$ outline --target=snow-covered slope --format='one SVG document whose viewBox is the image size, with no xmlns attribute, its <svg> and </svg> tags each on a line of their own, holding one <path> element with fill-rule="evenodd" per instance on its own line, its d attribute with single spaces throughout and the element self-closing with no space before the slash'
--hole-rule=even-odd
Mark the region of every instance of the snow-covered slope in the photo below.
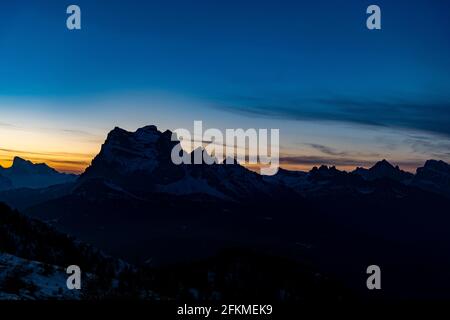
<svg viewBox="0 0 450 320">
<path fill-rule="evenodd" d="M 118 280 L 123 272 L 133 271 L 133 267 L 122 261 L 108 256 L 96 249 L 69 236 L 59 232 L 42 222 L 28 218 L 0 203 L 0 299 L 78 299 L 97 295 L 97 289 L 104 295 L 114 290 Z M 64 272 L 69 265 L 78 265 L 82 271 L 82 291 L 67 290 L 66 282 L 68 275 Z"/>
<path fill-rule="evenodd" d="M 0 300 L 37 300 L 50 299 L 79 300 L 82 296 L 82 291 L 78 290 L 69 290 L 66 285 L 67 275 L 64 269 L 60 267 L 34 261 L 27 260 L 10 254 L 0 252 Z"/>
</svg>

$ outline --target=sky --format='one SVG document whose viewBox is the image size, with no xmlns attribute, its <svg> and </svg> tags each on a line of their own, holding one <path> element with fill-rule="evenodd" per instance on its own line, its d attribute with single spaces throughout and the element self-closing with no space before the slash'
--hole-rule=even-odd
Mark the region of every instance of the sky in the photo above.
<svg viewBox="0 0 450 320">
<path fill-rule="evenodd" d="M 81 173 L 98 152 L 108 132 L 116 126 L 132 130 L 152 123 L 161 129 L 192 128 L 194 120 L 201 120 L 207 128 L 280 128 L 281 164 L 285 168 L 306 170 L 316 165 L 325 164 L 348 170 L 358 166 L 368 166 L 384 158 L 412 172 L 429 158 L 450 160 L 450 2 L 437 0 L 383 1 L 348 0 L 344 1 L 201 1 L 75 0 L 71 2 L 46 0 L 34 1 L 1 1 L 0 6 L 0 165 L 8 167 L 15 155 L 37 162 L 45 162 L 61 171 Z M 66 9 L 71 3 L 81 7 L 81 30 L 68 30 Z M 368 30 L 366 8 L 375 3 L 381 8 L 381 30 Z"/>
</svg>

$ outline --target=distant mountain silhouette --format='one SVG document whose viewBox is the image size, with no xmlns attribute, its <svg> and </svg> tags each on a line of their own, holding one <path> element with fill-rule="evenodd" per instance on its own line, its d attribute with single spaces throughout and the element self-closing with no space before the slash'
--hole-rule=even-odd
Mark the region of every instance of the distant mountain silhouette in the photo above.
<svg viewBox="0 0 450 320">
<path fill-rule="evenodd" d="M 0 176 L 0 191 L 11 189 L 12 189 L 13 186 L 11 180 L 1 175 Z"/>
<path fill-rule="evenodd" d="M 115 256 L 127 259 L 140 265 L 149 263 L 156 266 L 207 259 L 221 250 L 229 248 L 248 248 L 264 254 L 273 254 L 296 261 L 311 259 L 311 263 L 341 277 L 354 288 L 361 288 L 361 275 L 371 263 L 389 267 L 389 275 L 397 280 L 384 289 L 383 295 L 390 298 L 431 296 L 450 297 L 450 281 L 445 276 L 450 268 L 450 259 L 446 253 L 450 250 L 450 237 L 448 233 L 450 198 L 448 192 L 448 163 L 430 160 L 413 175 L 382 160 L 371 168 L 347 172 L 326 166 L 315 167 L 310 172 L 298 172 L 281 169 L 275 176 L 263 176 L 248 170 L 237 163 L 230 165 L 222 164 L 174 165 L 169 155 L 178 141 L 171 141 L 171 131 L 159 132 L 155 126 L 148 126 L 131 133 L 117 127 L 111 131 L 91 165 L 75 182 L 38 190 L 17 190 L 0 192 L 0 198 L 13 204 L 28 204 L 22 206 L 24 213 L 52 224 L 60 230 L 93 244 Z M 199 148 L 188 156 L 206 152 Z"/>
<path fill-rule="evenodd" d="M 372 167 L 368 169 L 362 168 L 356 168 L 353 172 L 363 177 L 364 179 L 369 180 L 382 179 L 384 178 L 402 182 L 407 182 L 411 180 L 414 175 L 408 172 L 403 171 L 397 166 L 395 167 L 386 160 L 383 160 L 378 162 Z"/>
<path fill-rule="evenodd" d="M 52 185 L 70 182 L 75 180 L 77 176 L 73 175 L 60 173 L 43 163 L 38 164 L 34 164 L 30 161 L 28 161 L 19 157 L 15 157 L 12 166 L 9 168 L 4 168 L 0 167 L 0 176 L 9 179 L 10 183 L 2 188 L 2 181 L 0 177 L 0 189 L 25 188 L 40 188 L 47 187 Z"/>
<path fill-rule="evenodd" d="M 44 164 L 34 164 L 29 161 L 16 157 L 11 168 L 5 169 L 0 167 L 0 191 L 15 188 L 43 188 L 55 185 L 76 182 L 73 192 L 82 192 L 100 190 L 131 197 L 143 198 L 154 193 L 164 193 L 178 195 L 204 195 L 224 199 L 245 199 L 263 196 L 269 197 L 285 195 L 290 190 L 305 196 L 314 194 L 340 191 L 353 192 L 370 192 L 374 185 L 370 183 L 382 179 L 396 181 L 408 186 L 414 186 L 425 190 L 450 196 L 448 177 L 448 164 L 442 161 L 428 160 L 423 168 L 418 168 L 416 175 L 406 172 L 384 160 L 378 162 L 369 169 L 359 167 L 350 173 L 325 166 L 315 167 L 309 172 L 281 170 L 274 176 L 262 176 L 243 167 L 236 162 L 232 165 L 216 164 L 177 165 L 173 164 L 170 157 L 173 147 L 180 142 L 171 140 L 172 134 L 169 130 L 162 132 L 158 131 L 156 126 L 151 125 L 139 129 L 135 132 L 129 132 L 117 127 L 109 133 L 98 155 L 93 159 L 92 163 L 78 179 L 73 175 L 62 174 Z M 197 153 L 202 157 L 207 152 L 200 148 L 188 155 L 193 159 Z M 16 192 L 0 195 L 0 199 L 9 200 L 19 193 Z M 31 193 L 22 191 L 23 195 Z"/>
<path fill-rule="evenodd" d="M 450 165 L 444 162 L 445 161 L 428 160 L 423 167 L 418 168 L 413 180 L 412 185 L 422 188 L 422 189 L 442 194 L 450 197 Z"/>
<path fill-rule="evenodd" d="M 290 171 L 282 169 L 274 176 L 262 176 L 245 168 L 236 162 L 232 164 L 187 164 L 175 165 L 170 158 L 172 150 L 179 142 L 172 140 L 172 131 L 159 132 L 156 126 L 151 125 L 129 132 L 117 127 L 109 133 L 98 155 L 93 159 L 92 163 L 78 179 L 72 175 L 61 174 L 44 164 L 34 164 L 16 156 L 12 168 L 0 169 L 0 198 L 14 206 L 24 208 L 49 200 L 70 194 L 86 195 L 92 198 L 98 198 L 104 195 L 126 199 L 146 199 L 157 194 L 191 197 L 210 198 L 228 201 L 246 201 L 263 198 L 288 198 L 295 194 L 305 197 L 346 194 L 354 196 L 373 193 L 382 193 L 402 196 L 411 186 L 450 197 L 449 186 L 449 165 L 442 161 L 430 160 L 414 175 L 390 164 L 387 160 L 382 160 L 369 169 L 358 168 L 351 172 L 340 171 L 334 167 L 314 167 L 310 172 Z M 37 192 L 30 190 L 23 190 L 11 192 L 3 190 L 22 187 L 35 188 L 42 188 L 53 186 Z M 191 158 L 207 155 L 205 150 L 200 148 L 187 155 Z M 52 187 L 61 183 L 61 187 Z"/>
<path fill-rule="evenodd" d="M 442 161 L 429 160 L 424 168 L 419 168 L 416 175 L 401 170 L 398 166 L 394 167 L 388 161 L 384 160 L 376 163 L 373 167 L 368 169 L 362 168 L 358 168 L 351 172 L 340 171 L 334 167 L 323 166 L 315 167 L 310 172 L 293 171 L 289 171 L 282 169 L 274 176 L 263 177 L 265 181 L 290 188 L 305 197 L 314 197 L 326 195 L 332 196 L 341 195 L 351 195 L 355 196 L 373 193 L 385 193 L 386 196 L 404 196 L 406 192 L 412 192 L 411 187 L 419 188 L 425 191 L 437 193 L 446 196 L 450 198 L 450 194 L 449 190 L 450 186 L 448 169 L 449 165 Z M 437 167 L 432 164 L 439 164 Z"/>
</svg>

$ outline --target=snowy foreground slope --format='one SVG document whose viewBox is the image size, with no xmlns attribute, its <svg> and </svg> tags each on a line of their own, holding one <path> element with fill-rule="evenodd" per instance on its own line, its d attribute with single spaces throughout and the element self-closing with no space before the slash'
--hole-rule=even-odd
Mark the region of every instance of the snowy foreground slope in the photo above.
<svg viewBox="0 0 450 320">
<path fill-rule="evenodd" d="M 132 281 L 135 276 L 135 269 L 121 260 L 107 256 L 101 251 L 93 247 L 56 230 L 44 223 L 27 217 L 1 203 L 0 204 L 0 300 L 21 299 L 76 299 L 117 295 L 118 286 L 128 286 L 128 281 Z M 66 274 L 66 268 L 71 265 L 78 265 L 81 269 L 82 290 L 69 290 L 66 285 L 67 279 L 70 275 Z"/>
<path fill-rule="evenodd" d="M 77 300 L 81 298 L 82 294 L 80 290 L 68 290 L 66 284 L 67 274 L 63 268 L 39 262 L 26 260 L 6 253 L 0 253 L 0 300 L 18 300 L 29 299 L 33 300 L 50 299 L 64 299 Z"/>
</svg>

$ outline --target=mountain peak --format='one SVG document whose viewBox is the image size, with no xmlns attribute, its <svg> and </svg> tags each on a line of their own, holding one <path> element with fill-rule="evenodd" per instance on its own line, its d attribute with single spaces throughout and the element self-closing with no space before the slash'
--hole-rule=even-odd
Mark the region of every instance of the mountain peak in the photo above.
<svg viewBox="0 0 450 320">
<path fill-rule="evenodd" d="M 429 159 L 431 160 L 427 160 L 424 165 L 424 168 L 434 169 L 436 170 L 447 171 L 450 169 L 450 165 L 445 162 L 441 160 L 437 160 Z M 420 169 L 422 168 L 417 168 Z"/>
<path fill-rule="evenodd" d="M 157 126 L 153 125 L 149 125 L 145 126 L 136 130 L 136 132 L 154 132 L 158 131 Z"/>
<path fill-rule="evenodd" d="M 160 132 L 155 125 L 148 125 L 131 132 L 118 127 L 109 132 L 106 140 L 102 146 L 100 153 L 94 159 L 91 165 L 82 176 L 83 179 L 90 177 L 100 177 L 112 179 L 112 176 L 120 176 L 131 181 L 138 178 L 130 176 L 137 173 L 141 178 L 147 175 L 151 175 L 156 174 L 155 169 L 164 164 L 171 165 L 169 164 L 172 147 L 179 142 L 171 141 L 172 135 L 170 131 Z M 147 177 L 148 182 L 151 177 Z"/>
<path fill-rule="evenodd" d="M 15 156 L 13 160 L 13 165 L 11 166 L 24 165 L 33 165 L 31 161 L 24 159 L 18 156 Z"/>
<path fill-rule="evenodd" d="M 364 179 L 369 180 L 383 179 L 386 178 L 398 181 L 405 181 L 413 178 L 413 174 L 404 171 L 399 168 L 399 166 L 394 166 L 389 162 L 385 158 L 368 169 L 362 168 L 358 168 L 353 171 L 353 173 L 357 174 L 363 177 Z"/>
<path fill-rule="evenodd" d="M 110 133 L 117 132 L 127 132 L 126 130 L 121 128 L 117 126 L 115 126 L 113 130 L 110 131 Z"/>
<path fill-rule="evenodd" d="M 381 168 L 396 169 L 390 162 L 385 159 L 383 159 L 375 164 L 371 169 L 377 168 Z M 397 167 L 398 169 L 398 166 Z"/>
<path fill-rule="evenodd" d="M 17 156 L 15 156 L 13 160 L 13 163 L 10 169 L 14 170 L 15 171 L 25 171 L 29 172 L 31 169 L 31 172 L 41 173 L 56 172 L 55 170 L 44 163 L 34 163 L 30 161 Z"/>
<path fill-rule="evenodd" d="M 310 178 L 315 179 L 330 179 L 341 176 L 345 174 L 345 172 L 341 171 L 340 171 L 334 166 L 321 165 L 320 167 L 313 167 L 311 171 L 308 174 Z"/>
<path fill-rule="evenodd" d="M 413 185 L 414 185 L 430 191 L 440 193 L 450 198 L 450 165 L 443 161 L 439 160 L 427 160 L 424 166 L 417 168 L 415 178 L 414 176 Z"/>
<path fill-rule="evenodd" d="M 72 182 L 77 176 L 60 173 L 46 164 L 44 163 L 35 163 L 17 156 L 13 160 L 12 166 L 2 170 L 2 175 L 12 181 L 8 188 L 41 188 L 63 183 Z"/>
<path fill-rule="evenodd" d="M 135 132 L 131 132 L 116 126 L 113 130 L 109 132 L 105 144 L 111 143 L 113 141 L 120 143 L 123 143 L 130 139 L 137 141 L 146 142 L 153 142 L 159 139 L 160 135 L 167 135 L 167 132 L 171 134 L 170 130 L 162 133 L 158 130 L 156 126 L 152 125 L 148 125 L 141 128 L 138 128 Z"/>
</svg>

